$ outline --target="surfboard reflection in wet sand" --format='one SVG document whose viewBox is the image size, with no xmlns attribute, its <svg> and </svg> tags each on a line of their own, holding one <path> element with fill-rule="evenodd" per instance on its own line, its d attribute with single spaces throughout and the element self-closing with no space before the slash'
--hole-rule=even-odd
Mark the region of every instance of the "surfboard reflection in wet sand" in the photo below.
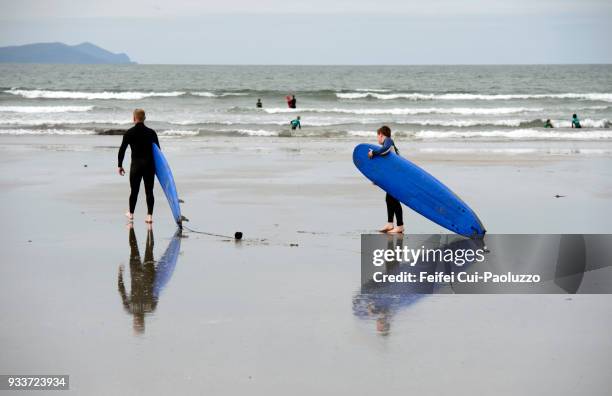
<svg viewBox="0 0 612 396">
<path fill-rule="evenodd" d="M 128 314 L 133 315 L 133 325 L 134 335 L 143 334 L 145 330 L 145 316 L 154 312 L 157 306 L 160 294 L 171 278 L 177 263 L 181 241 L 181 232 L 177 231 L 171 240 L 160 260 L 156 263 L 153 256 L 154 238 L 152 228 L 148 228 L 144 259 L 141 258 L 137 240 L 134 228 L 130 226 L 129 231 L 130 261 L 129 259 L 131 287 L 129 295 L 126 291 L 124 279 L 124 268 L 121 264 L 118 273 L 118 289 L 124 308 Z"/>
</svg>

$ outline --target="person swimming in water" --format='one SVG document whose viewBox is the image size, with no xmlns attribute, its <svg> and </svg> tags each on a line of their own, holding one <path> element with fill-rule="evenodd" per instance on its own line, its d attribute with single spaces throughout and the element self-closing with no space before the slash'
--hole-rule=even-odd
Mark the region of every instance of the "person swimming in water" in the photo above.
<svg viewBox="0 0 612 396">
<path fill-rule="evenodd" d="M 572 128 L 582 128 L 580 122 L 579 117 L 578 119 L 577 114 L 573 114 L 571 122 Z"/>
<path fill-rule="evenodd" d="M 385 198 L 386 202 L 388 220 L 387 224 L 380 229 L 380 232 L 394 234 L 402 234 L 404 231 L 403 216 L 403 212 L 401 204 L 396 198 L 387 193 Z M 367 156 L 371 159 L 377 156 L 384 156 L 388 154 L 393 150 L 398 155 L 399 151 L 395 145 L 391 137 L 391 129 L 387 126 L 382 126 L 377 131 L 377 142 L 382 146 L 378 149 L 369 151 Z M 393 225 L 394 216 L 397 222 L 397 226 Z"/>
<path fill-rule="evenodd" d="M 263 106 L 261 99 L 260 98 L 257 100 L 256 107 L 258 108 L 262 108 Z"/>
<path fill-rule="evenodd" d="M 133 113 L 133 121 L 135 125 L 125 133 L 118 154 L 118 174 L 124 177 L 125 171 L 122 165 L 127 147 L 129 146 L 131 150 L 131 161 L 129 179 L 131 191 L 129 198 L 129 209 L 126 215 L 131 223 L 134 218 L 134 212 L 136 205 L 140 187 L 141 181 L 144 181 L 147 207 L 147 216 L 145 220 L 146 223 L 152 223 L 152 217 L 154 205 L 154 197 L 153 192 L 155 173 L 155 168 L 153 154 L 153 143 L 160 147 L 158 138 L 156 132 L 144 125 L 145 118 L 145 111 L 142 109 L 136 109 Z"/>
<path fill-rule="evenodd" d="M 547 119 L 545 123 L 544 128 L 554 128 L 554 126 L 552 124 L 550 119 Z"/>
<path fill-rule="evenodd" d="M 300 123 L 301 117 L 299 116 L 297 116 L 297 118 L 291 121 L 290 122 L 291 128 L 292 130 L 296 130 L 297 128 L 301 129 L 301 121 Z"/>
</svg>

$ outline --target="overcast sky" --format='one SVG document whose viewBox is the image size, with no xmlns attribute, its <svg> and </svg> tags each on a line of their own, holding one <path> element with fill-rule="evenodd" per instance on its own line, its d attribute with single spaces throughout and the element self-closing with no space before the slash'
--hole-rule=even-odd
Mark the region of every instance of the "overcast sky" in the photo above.
<svg viewBox="0 0 612 396">
<path fill-rule="evenodd" d="M 0 0 L 0 46 L 55 41 L 71 44 L 89 41 L 114 52 L 124 52 L 139 63 L 238 64 L 439 64 L 612 63 L 612 0 L 278 0 L 175 0 L 171 1 L 117 0 Z"/>
</svg>

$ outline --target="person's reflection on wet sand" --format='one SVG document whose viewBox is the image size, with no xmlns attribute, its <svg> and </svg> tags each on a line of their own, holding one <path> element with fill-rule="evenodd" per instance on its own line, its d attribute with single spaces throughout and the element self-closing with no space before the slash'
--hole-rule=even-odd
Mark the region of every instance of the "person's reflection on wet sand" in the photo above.
<svg viewBox="0 0 612 396">
<path fill-rule="evenodd" d="M 123 265 L 119 266 L 118 281 L 118 290 L 122 300 L 123 305 L 126 311 L 133 316 L 133 329 L 135 334 L 143 334 L 145 330 L 145 315 L 154 311 L 158 303 L 156 294 L 154 292 L 154 285 L 156 274 L 155 264 L 153 256 L 153 252 L 154 240 L 152 226 L 148 224 L 147 231 L 147 236 L 144 259 L 142 262 L 135 233 L 133 228 L 130 224 L 129 229 L 129 235 L 130 257 L 129 263 L 130 269 L 131 289 L 129 297 L 126 292 L 123 273 L 124 269 Z"/>
<path fill-rule="evenodd" d="M 396 283 L 379 284 L 369 281 L 361 285 L 360 291 L 353 298 L 353 312 L 355 316 L 368 320 L 374 319 L 376 333 L 382 336 L 390 336 L 393 317 L 401 310 L 414 304 L 424 297 L 435 292 L 438 285 L 422 283 L 418 284 Z M 401 263 L 394 259 L 384 262 L 384 274 L 399 274 L 404 271 L 413 273 L 424 272 L 432 274 L 437 270 L 449 273 L 455 269 L 449 266 L 441 267 L 438 261 L 427 262 L 419 261 L 413 265 Z M 423 244 L 442 250 L 462 250 L 469 249 L 474 250 L 484 246 L 483 241 L 479 240 L 463 239 L 449 241 L 443 240 L 438 236 L 432 236 Z M 403 236 L 398 237 L 388 237 L 386 249 L 392 251 L 405 245 Z M 467 268 L 472 262 L 468 261 L 463 268 Z"/>
<path fill-rule="evenodd" d="M 362 289 L 362 294 L 355 297 L 354 304 L 354 309 L 361 310 L 357 307 L 361 302 L 360 300 L 362 296 L 366 304 L 364 309 L 366 318 L 375 318 L 375 324 L 376 332 L 382 336 L 386 336 L 390 334 L 391 322 L 394 314 L 393 310 L 393 306 L 395 302 L 393 297 L 389 298 L 376 298 L 379 296 L 372 296 L 368 295 L 369 289 L 369 285 Z M 387 235 L 387 249 L 392 250 L 399 246 L 403 246 L 403 234 Z M 400 265 L 396 260 L 392 260 L 384 262 L 385 273 L 393 273 L 397 271 Z"/>
</svg>

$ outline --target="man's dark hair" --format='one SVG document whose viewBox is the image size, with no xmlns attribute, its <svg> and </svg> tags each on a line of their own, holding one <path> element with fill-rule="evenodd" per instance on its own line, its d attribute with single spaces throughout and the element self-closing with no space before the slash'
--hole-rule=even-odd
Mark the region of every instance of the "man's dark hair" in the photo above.
<svg viewBox="0 0 612 396">
<path fill-rule="evenodd" d="M 575 114 L 573 114 L 573 117 L 576 118 L 578 116 Z"/>
<path fill-rule="evenodd" d="M 386 137 L 391 137 L 391 129 L 387 126 L 386 125 L 381 127 L 377 130 L 377 133 L 379 133 L 385 136 Z"/>
</svg>

